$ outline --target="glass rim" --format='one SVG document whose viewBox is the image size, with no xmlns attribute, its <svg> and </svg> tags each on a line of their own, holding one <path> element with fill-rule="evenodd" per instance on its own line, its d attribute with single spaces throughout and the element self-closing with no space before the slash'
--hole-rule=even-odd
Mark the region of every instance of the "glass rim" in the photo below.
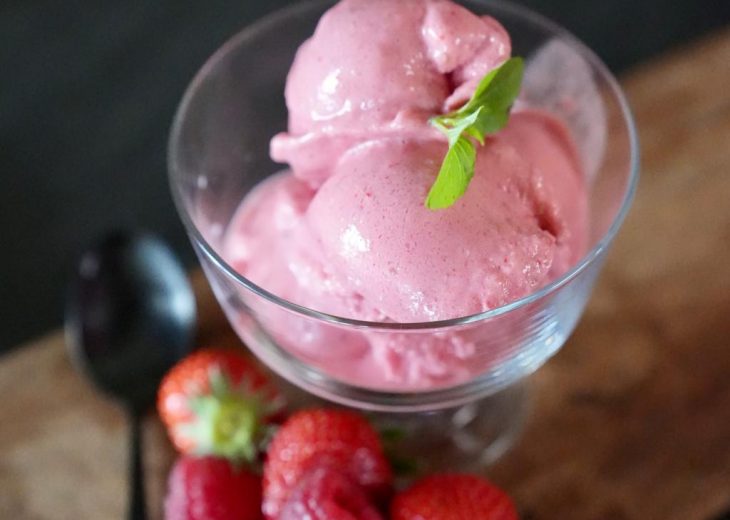
<svg viewBox="0 0 730 520">
<path fill-rule="evenodd" d="M 233 269 L 204 237 L 188 212 L 181 191 L 176 184 L 177 162 L 179 138 L 190 106 L 199 90 L 211 71 L 236 48 L 283 20 L 314 8 L 334 4 L 336 0 L 305 0 L 288 7 L 277 10 L 240 30 L 211 55 L 196 74 L 186 90 L 176 111 L 169 137 L 167 153 L 168 179 L 175 206 L 187 232 L 194 238 L 202 252 L 227 276 L 252 293 L 295 314 L 335 325 L 353 328 L 389 331 L 432 331 L 485 321 L 527 306 L 555 292 L 578 276 L 603 254 L 617 234 L 629 210 L 636 191 L 639 174 L 639 150 L 638 135 L 631 109 L 618 81 L 599 57 L 579 39 L 563 27 L 531 9 L 503 0 L 470 0 L 522 18 L 569 43 L 606 82 L 610 93 L 617 102 L 627 130 L 630 150 L 629 177 L 620 208 L 606 232 L 596 244 L 567 272 L 536 291 L 504 305 L 475 314 L 442 320 L 422 322 L 382 322 L 362 320 L 333 315 L 291 302 L 272 293 L 254 283 Z"/>
</svg>

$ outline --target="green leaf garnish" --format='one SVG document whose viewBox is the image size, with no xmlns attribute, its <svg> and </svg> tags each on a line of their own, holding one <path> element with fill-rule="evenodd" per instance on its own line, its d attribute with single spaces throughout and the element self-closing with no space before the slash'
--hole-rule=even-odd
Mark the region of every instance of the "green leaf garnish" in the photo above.
<svg viewBox="0 0 730 520">
<path fill-rule="evenodd" d="M 460 134 L 450 146 L 442 164 L 438 177 L 432 186 L 426 200 L 426 206 L 430 209 L 440 209 L 449 207 L 459 198 L 463 195 L 473 175 L 476 157 L 476 151 L 472 142 L 466 137 Z"/>
<path fill-rule="evenodd" d="M 432 118 L 430 123 L 446 135 L 449 141 L 449 149 L 445 157 L 438 175 L 427 196 L 425 206 L 432 210 L 443 209 L 451 206 L 464 194 L 474 174 L 476 158 L 476 149 L 473 139 L 483 145 L 485 136 L 501 130 L 508 122 L 510 110 L 519 93 L 524 71 L 524 64 L 522 58 L 516 57 L 508 60 L 499 67 L 489 72 L 480 82 L 470 100 L 459 109 L 448 114 Z"/>
</svg>

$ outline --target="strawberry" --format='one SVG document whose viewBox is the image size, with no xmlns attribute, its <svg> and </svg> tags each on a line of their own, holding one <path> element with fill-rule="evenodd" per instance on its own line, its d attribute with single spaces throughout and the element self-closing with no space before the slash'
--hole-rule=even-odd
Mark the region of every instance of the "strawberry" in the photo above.
<svg viewBox="0 0 730 520">
<path fill-rule="evenodd" d="M 329 466 L 325 465 L 310 469 L 302 478 L 298 485 L 292 491 L 276 520 L 300 520 L 304 518 L 312 520 L 383 520 L 382 516 L 370 502 L 364 491 L 349 478 L 339 471 Z"/>
<path fill-rule="evenodd" d="M 378 435 L 365 419 L 351 412 L 329 409 L 313 409 L 299 412 L 291 417 L 282 425 L 269 446 L 267 458 L 264 465 L 264 494 L 263 511 L 267 518 L 277 518 L 292 489 L 309 469 L 317 465 L 327 465 L 336 469 L 353 482 L 363 488 L 371 500 L 380 503 L 389 496 L 392 474 L 382 448 Z"/>
<path fill-rule="evenodd" d="M 492 520 L 517 520 L 518 518 L 514 505 L 509 496 L 486 480 L 478 476 L 462 474 L 443 474 L 429 476 L 420 480 L 407 490 L 397 495 L 391 503 L 391 520 L 460 520 L 469 519 Z"/>
<path fill-rule="evenodd" d="M 264 433 L 263 423 L 270 419 L 280 405 L 281 397 L 250 359 L 241 352 L 223 349 L 205 349 L 192 354 L 173 367 L 163 380 L 158 391 L 157 408 L 173 443 L 179 451 L 185 454 L 214 455 L 236 460 L 253 460 L 257 454 L 257 443 Z"/>
<path fill-rule="evenodd" d="M 211 457 L 199 457 L 183 456 L 176 463 L 171 472 L 168 483 L 168 493 L 164 503 L 165 520 L 260 520 L 262 516 L 261 509 L 261 478 L 246 470 L 234 468 L 226 459 Z"/>
</svg>

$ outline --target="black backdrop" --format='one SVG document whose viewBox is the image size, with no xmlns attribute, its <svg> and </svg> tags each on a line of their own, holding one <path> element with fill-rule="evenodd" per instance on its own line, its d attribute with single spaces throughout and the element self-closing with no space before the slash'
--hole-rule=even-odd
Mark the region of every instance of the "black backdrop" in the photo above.
<svg viewBox="0 0 730 520">
<path fill-rule="evenodd" d="M 0 204 L 0 351 L 61 324 L 65 282 L 78 251 L 96 235 L 113 227 L 147 228 L 165 237 L 189 264 L 193 262 L 192 252 L 178 222 L 167 190 L 165 170 L 166 136 L 176 104 L 191 77 L 210 53 L 243 25 L 289 2 L 285 0 L 160 0 L 73 2 L 33 0 L 6 0 L 0 3 Z M 576 33 L 601 55 L 617 72 L 683 41 L 730 22 L 730 0 L 526 0 L 522 2 L 542 12 Z"/>
</svg>

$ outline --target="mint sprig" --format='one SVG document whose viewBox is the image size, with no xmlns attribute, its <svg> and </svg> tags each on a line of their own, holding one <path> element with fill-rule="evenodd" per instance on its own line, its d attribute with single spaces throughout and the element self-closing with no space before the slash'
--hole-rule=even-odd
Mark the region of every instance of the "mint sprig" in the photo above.
<svg viewBox="0 0 730 520">
<path fill-rule="evenodd" d="M 489 72 L 480 82 L 470 100 L 459 109 L 450 113 L 432 118 L 429 122 L 447 136 L 449 143 L 449 149 L 442 164 L 438 175 L 425 200 L 426 207 L 432 210 L 448 208 L 456 202 L 465 192 L 474 174 L 476 155 L 475 140 L 483 146 L 486 135 L 497 132 L 507 124 L 511 108 L 519 93 L 523 77 L 524 65 L 522 58 L 516 57 L 508 60 L 499 67 Z"/>
</svg>

